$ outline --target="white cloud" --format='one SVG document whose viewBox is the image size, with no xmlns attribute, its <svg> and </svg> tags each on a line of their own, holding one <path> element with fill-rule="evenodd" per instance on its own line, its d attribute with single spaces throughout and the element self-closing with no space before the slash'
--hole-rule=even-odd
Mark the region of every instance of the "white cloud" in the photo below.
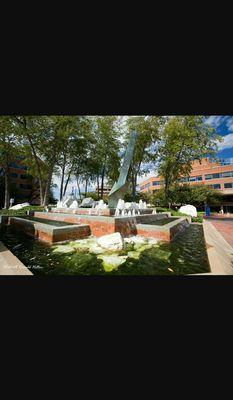
<svg viewBox="0 0 233 400">
<path fill-rule="evenodd" d="M 222 150 L 233 147 L 233 133 L 230 133 L 230 134 L 223 136 L 224 141 L 218 144 L 218 149 L 221 150 Z"/>
<path fill-rule="evenodd" d="M 227 123 L 226 124 L 229 130 L 233 130 L 233 117 L 229 117 Z"/>
<path fill-rule="evenodd" d="M 224 116 L 209 116 L 205 122 L 210 125 L 216 128 L 217 127 L 223 122 L 225 118 L 228 118 Z"/>
</svg>

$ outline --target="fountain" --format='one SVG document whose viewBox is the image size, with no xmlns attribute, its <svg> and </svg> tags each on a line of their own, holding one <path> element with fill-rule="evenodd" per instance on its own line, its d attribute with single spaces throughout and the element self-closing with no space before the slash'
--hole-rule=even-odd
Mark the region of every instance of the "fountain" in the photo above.
<svg viewBox="0 0 233 400">
<path fill-rule="evenodd" d="M 141 200 L 138 203 L 134 202 L 125 202 L 123 198 L 129 186 L 128 175 L 133 156 L 137 134 L 134 130 L 131 134 L 129 142 L 121 168 L 120 168 L 118 181 L 114 183 L 113 187 L 108 198 L 108 205 L 102 200 L 95 202 L 91 197 L 83 199 L 79 206 L 78 199 L 74 196 L 73 192 L 57 203 L 57 207 L 53 208 L 48 212 L 34 212 L 34 218 L 42 220 L 58 221 L 75 225 L 75 231 L 72 235 L 87 234 L 87 226 L 90 234 L 99 237 L 118 232 L 124 237 L 138 234 L 147 237 L 168 241 L 172 240 L 179 230 L 187 225 L 187 217 L 180 217 L 170 220 L 167 213 L 157 214 L 156 209 L 148 208 L 146 202 Z M 17 225 L 22 224 L 22 217 L 20 222 L 13 218 L 11 222 Z M 32 229 L 38 232 L 38 223 L 35 230 L 35 223 Z M 76 227 L 83 226 L 83 232 Z M 25 226 L 29 226 L 28 218 L 25 223 Z M 43 227 L 44 232 L 48 232 L 48 228 Z M 70 239 L 68 234 L 64 240 Z M 162 224 L 161 220 L 167 223 Z M 67 232 L 70 230 L 66 227 Z M 62 233 L 62 228 L 59 232 Z M 63 226 L 63 233 L 65 228 Z M 46 236 L 45 234 L 40 236 Z"/>
</svg>

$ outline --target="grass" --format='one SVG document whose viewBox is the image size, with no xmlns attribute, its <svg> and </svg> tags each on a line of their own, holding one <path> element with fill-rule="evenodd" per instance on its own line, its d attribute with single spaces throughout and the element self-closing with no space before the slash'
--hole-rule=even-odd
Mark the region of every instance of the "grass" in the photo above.
<svg viewBox="0 0 233 400">
<path fill-rule="evenodd" d="M 26 206 L 19 210 L 14 210 L 4 209 L 0 210 L 0 215 L 7 216 L 18 216 L 27 215 L 27 211 L 44 211 L 45 207 L 41 206 Z"/>
</svg>

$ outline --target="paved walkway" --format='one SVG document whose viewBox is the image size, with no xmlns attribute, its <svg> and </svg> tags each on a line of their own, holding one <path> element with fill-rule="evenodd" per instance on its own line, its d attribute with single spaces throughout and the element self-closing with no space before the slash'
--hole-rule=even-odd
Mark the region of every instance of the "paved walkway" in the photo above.
<svg viewBox="0 0 233 400">
<path fill-rule="evenodd" d="M 208 220 L 204 220 L 203 225 L 205 236 L 208 257 L 210 264 L 211 273 L 206 275 L 233 275 L 233 247 L 228 243 L 220 232 L 215 227 L 213 221 Z"/>
<path fill-rule="evenodd" d="M 231 246 L 233 247 L 233 218 L 225 218 L 223 219 L 219 218 L 211 217 L 207 220 L 211 222 L 211 223 L 218 231 Z"/>
<path fill-rule="evenodd" d="M 0 275 L 33 275 L 31 271 L 17 258 L 6 248 L 2 242 L 0 242 Z"/>
</svg>

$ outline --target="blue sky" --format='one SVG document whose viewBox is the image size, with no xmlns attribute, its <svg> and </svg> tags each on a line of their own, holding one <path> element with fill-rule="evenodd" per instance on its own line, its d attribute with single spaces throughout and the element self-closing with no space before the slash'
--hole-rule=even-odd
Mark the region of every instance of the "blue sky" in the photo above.
<svg viewBox="0 0 233 400">
<path fill-rule="evenodd" d="M 222 158 L 233 157 L 233 116 L 209 116 L 206 122 L 215 128 L 219 135 L 223 136 L 224 140 L 223 142 L 219 144 L 219 149 L 218 156 Z"/>
</svg>

